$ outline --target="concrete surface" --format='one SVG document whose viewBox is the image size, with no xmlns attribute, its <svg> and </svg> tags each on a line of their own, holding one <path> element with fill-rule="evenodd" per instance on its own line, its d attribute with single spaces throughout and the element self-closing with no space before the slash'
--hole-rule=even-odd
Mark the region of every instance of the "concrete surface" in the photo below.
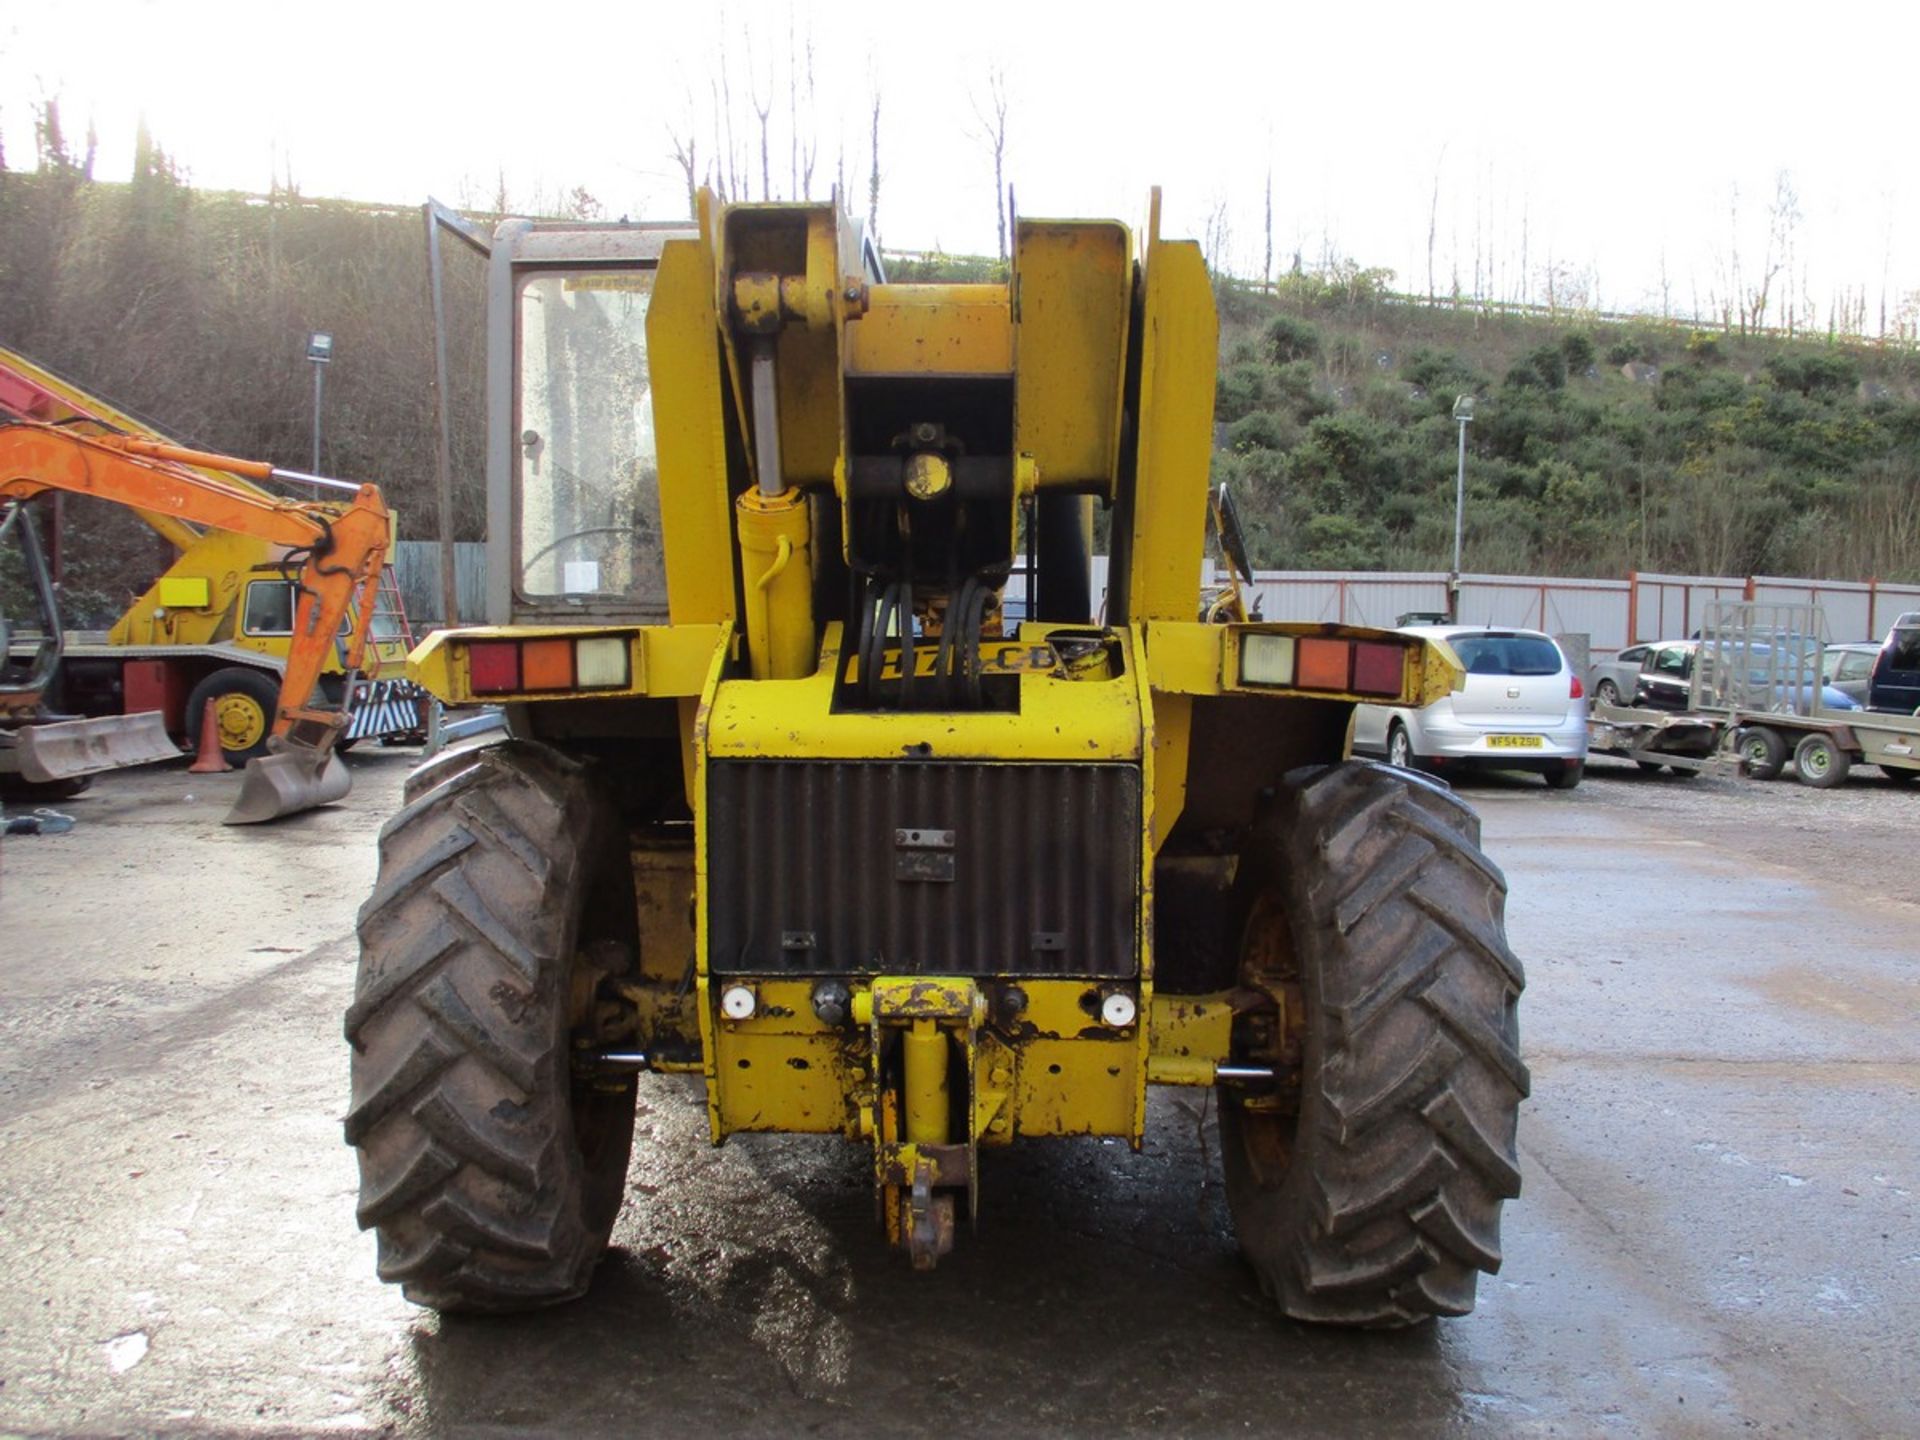
<svg viewBox="0 0 1920 1440">
<path fill-rule="evenodd" d="M 235 781 L 162 770 L 107 778 L 67 808 L 80 822 L 69 835 L 5 841 L 0 862 L 0 1219 L 0 1430 L 25 1433 L 374 1434 L 810 1433 L 1891 1435 L 1920 1433 L 1916 1090 L 1920 1077 L 1920 862 L 1913 855 L 1920 800 L 1863 775 L 1841 791 L 1664 778 L 1603 766 L 1567 795 L 1516 778 L 1467 785 L 1512 885 L 1511 935 L 1531 974 L 1521 1023 L 1536 1087 L 1521 1124 L 1526 1193 L 1506 1210 L 1506 1264 L 1472 1317 L 1394 1336 L 1317 1333 L 1275 1319 L 1234 1255 L 1202 1096 L 1159 1093 L 1144 1154 L 1085 1141 L 988 1157 L 982 1224 L 931 1277 L 883 1250 L 860 1151 L 840 1143 L 757 1138 L 713 1150 L 685 1082 L 647 1080 L 628 1206 L 590 1296 L 563 1310 L 505 1321 L 452 1323 L 414 1309 L 374 1278 L 372 1241 L 353 1227 L 354 1159 L 340 1139 L 355 909 L 374 876 L 373 834 L 413 757 L 378 749 L 350 757 L 358 783 L 347 805 L 260 831 L 219 826 Z"/>
</svg>

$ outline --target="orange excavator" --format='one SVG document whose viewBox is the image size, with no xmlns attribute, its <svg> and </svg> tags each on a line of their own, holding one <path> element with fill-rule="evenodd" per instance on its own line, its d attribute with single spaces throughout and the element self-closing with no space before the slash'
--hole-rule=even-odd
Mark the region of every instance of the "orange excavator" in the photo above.
<svg viewBox="0 0 1920 1440">
<path fill-rule="evenodd" d="M 267 820 L 342 798 L 350 789 L 350 776 L 335 752 L 350 719 L 344 707 L 321 698 L 319 679 L 337 645 L 350 677 L 360 672 L 392 530 L 390 516 L 377 488 L 281 470 L 270 465 L 119 434 L 87 434 L 56 424 L 17 420 L 0 424 L 0 509 L 52 490 L 94 496 L 159 516 L 258 538 L 289 550 L 284 566 L 298 589 L 298 602 L 267 753 L 248 762 L 239 799 L 225 820 L 234 825 Z M 347 491 L 352 498 L 344 503 L 286 501 L 243 481 L 290 481 Z M 0 700 L 18 722 L 39 701 L 31 675 Z"/>
</svg>

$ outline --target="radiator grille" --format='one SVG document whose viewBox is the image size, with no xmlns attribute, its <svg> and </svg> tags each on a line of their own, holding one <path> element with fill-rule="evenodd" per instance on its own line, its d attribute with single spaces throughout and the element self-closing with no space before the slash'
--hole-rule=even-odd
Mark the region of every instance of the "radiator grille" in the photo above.
<svg viewBox="0 0 1920 1440">
<path fill-rule="evenodd" d="M 1125 977 L 1136 973 L 1135 935 L 1141 858 L 1139 768 L 1125 765 L 808 762 L 716 762 L 709 767 L 710 968 L 716 973 L 887 973 Z"/>
</svg>

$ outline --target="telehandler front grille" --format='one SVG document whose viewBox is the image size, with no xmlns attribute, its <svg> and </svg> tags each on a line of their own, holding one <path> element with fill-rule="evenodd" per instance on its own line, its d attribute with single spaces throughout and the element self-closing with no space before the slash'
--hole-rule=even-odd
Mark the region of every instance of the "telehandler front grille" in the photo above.
<svg viewBox="0 0 1920 1440">
<path fill-rule="evenodd" d="M 1125 977 L 1137 973 L 1137 919 L 1142 848 L 1139 769 L 1135 765 L 730 761 L 709 766 L 710 969 L 716 973 L 857 973 Z"/>
</svg>

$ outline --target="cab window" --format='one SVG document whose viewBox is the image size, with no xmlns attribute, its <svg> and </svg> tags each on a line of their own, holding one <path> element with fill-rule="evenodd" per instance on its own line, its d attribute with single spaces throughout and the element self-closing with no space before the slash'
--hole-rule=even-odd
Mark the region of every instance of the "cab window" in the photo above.
<svg viewBox="0 0 1920 1440">
<path fill-rule="evenodd" d="M 251 636 L 285 636 L 292 635 L 296 586 L 285 580 L 254 580 L 247 585 L 242 621 L 242 631 Z"/>
<path fill-rule="evenodd" d="M 519 586 L 523 595 L 577 601 L 604 599 L 665 607 L 665 570 L 659 531 L 658 474 L 645 323 L 654 279 L 652 269 L 629 269 L 538 274 L 525 279 L 519 291 L 516 439 Z"/>
</svg>

